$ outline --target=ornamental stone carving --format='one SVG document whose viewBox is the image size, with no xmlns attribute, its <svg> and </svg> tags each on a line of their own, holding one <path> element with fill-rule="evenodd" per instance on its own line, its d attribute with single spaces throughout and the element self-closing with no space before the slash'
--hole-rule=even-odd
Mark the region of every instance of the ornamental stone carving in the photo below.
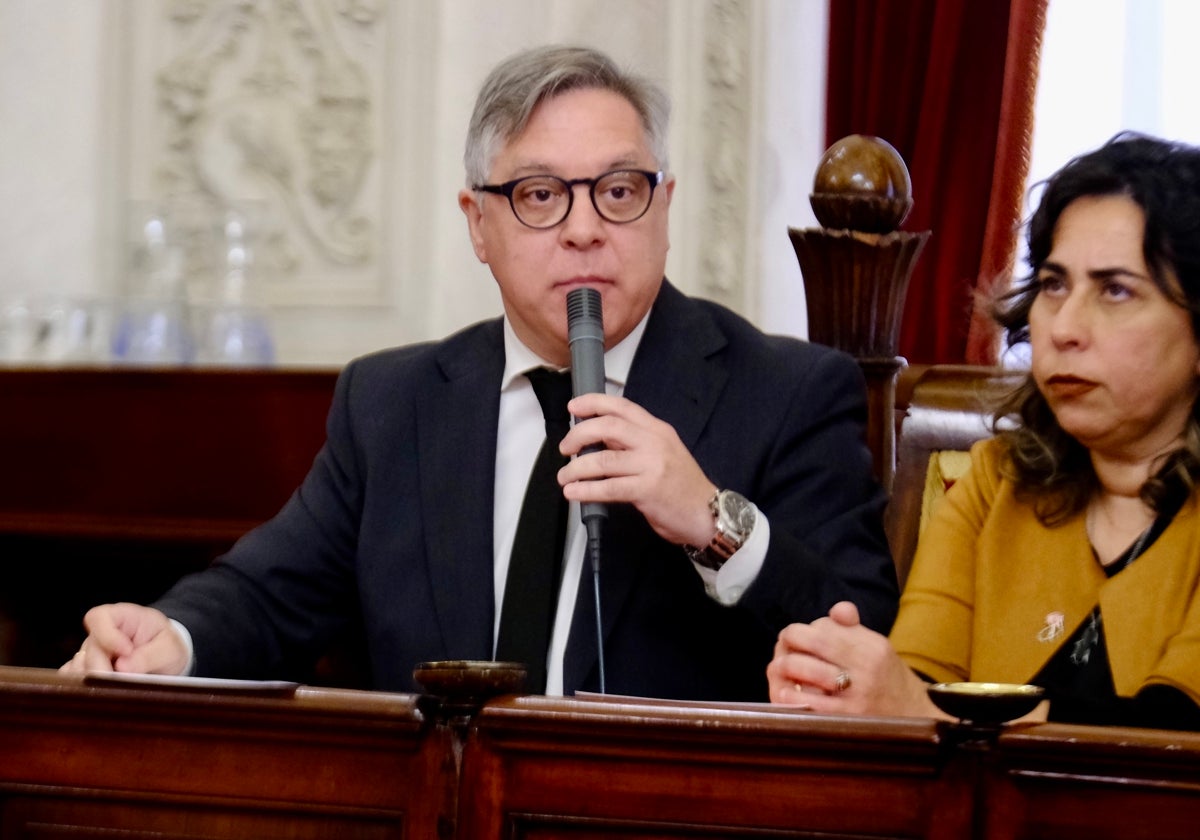
<svg viewBox="0 0 1200 840">
<path fill-rule="evenodd" d="M 129 197 L 186 207 L 176 220 L 185 238 L 202 239 L 196 229 L 231 206 L 254 206 L 257 269 L 276 286 L 274 297 L 304 303 L 304 289 L 321 299 L 340 290 L 369 290 L 377 285 L 382 210 L 380 88 L 386 81 L 386 5 L 362 0 L 173 0 L 137 9 L 139 15 L 155 17 L 138 21 L 137 31 L 151 33 L 141 39 L 138 70 L 153 80 L 153 104 L 134 101 L 131 131 L 147 133 L 144 154 L 129 160 Z M 192 269 L 203 263 L 189 258 Z"/>
</svg>

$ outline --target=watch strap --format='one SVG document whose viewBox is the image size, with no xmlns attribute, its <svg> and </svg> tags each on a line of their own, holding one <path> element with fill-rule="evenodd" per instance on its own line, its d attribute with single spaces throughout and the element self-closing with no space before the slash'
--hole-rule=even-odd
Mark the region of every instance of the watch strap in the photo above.
<svg viewBox="0 0 1200 840">
<path fill-rule="evenodd" d="M 720 505 L 722 490 L 718 489 L 709 500 L 708 506 L 713 515 L 714 525 L 714 535 L 707 546 L 699 547 L 684 544 L 683 548 L 691 561 L 706 568 L 718 571 L 724 564 L 744 543 L 745 535 L 728 534 L 720 525 Z"/>
</svg>

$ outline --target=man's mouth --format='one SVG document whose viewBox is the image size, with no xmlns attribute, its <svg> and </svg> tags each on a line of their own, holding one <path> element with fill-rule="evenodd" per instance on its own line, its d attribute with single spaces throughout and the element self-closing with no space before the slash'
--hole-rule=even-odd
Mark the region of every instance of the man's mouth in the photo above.
<svg viewBox="0 0 1200 840">
<path fill-rule="evenodd" d="M 590 275 L 575 277 L 556 282 L 555 286 L 569 290 L 573 288 L 586 287 L 598 288 L 607 285 L 612 285 L 613 281 L 604 277 Z"/>
</svg>

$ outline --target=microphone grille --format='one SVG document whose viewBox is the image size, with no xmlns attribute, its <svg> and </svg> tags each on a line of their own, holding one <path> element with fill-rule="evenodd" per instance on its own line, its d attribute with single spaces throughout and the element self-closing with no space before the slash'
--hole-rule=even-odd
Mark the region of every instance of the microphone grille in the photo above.
<svg viewBox="0 0 1200 840">
<path fill-rule="evenodd" d="M 590 288 L 578 288 L 569 292 L 567 296 L 567 308 L 568 324 L 576 323 L 582 320 L 593 319 L 601 322 L 602 314 L 601 296 L 597 290 Z"/>
</svg>

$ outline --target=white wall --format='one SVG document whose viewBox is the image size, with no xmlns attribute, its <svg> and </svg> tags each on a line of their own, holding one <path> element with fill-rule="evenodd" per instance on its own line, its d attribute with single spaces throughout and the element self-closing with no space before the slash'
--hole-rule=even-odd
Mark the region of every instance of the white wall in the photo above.
<svg viewBox="0 0 1200 840">
<path fill-rule="evenodd" d="M 0 143 L 0 296 L 38 292 L 88 293 L 100 290 L 95 258 L 98 248 L 97 229 L 104 175 L 101 165 L 104 112 L 102 108 L 104 23 L 103 4 L 87 0 L 0 0 Z"/>
<path fill-rule="evenodd" d="M 759 137 L 758 147 L 757 208 L 761 216 L 757 230 L 758 264 L 750 267 L 750 275 L 757 278 L 756 323 L 766 331 L 807 336 L 807 311 L 800 268 L 787 233 L 788 227 L 818 227 L 809 202 L 816 168 L 825 147 L 824 103 L 826 78 L 827 10 L 826 0 L 771 0 L 766 6 L 762 29 L 763 80 L 757 92 L 763 104 L 756 131 Z"/>
<path fill-rule="evenodd" d="M 1194 84 L 1200 72 L 1200 52 L 1196 49 L 1195 34 L 1200 27 L 1200 5 L 1192 0 L 1051 0 L 1048 10 L 1037 93 L 1030 173 L 1030 185 L 1045 179 L 1073 157 L 1096 148 L 1121 130 L 1135 130 L 1193 144 L 1200 143 L 1200 110 L 1195 107 Z M 1033 211 L 1033 204 L 1027 202 L 1026 213 Z M 1037 193 L 1028 196 L 1036 203 Z"/>
<path fill-rule="evenodd" d="M 364 68 L 372 110 L 372 168 L 358 200 L 363 217 L 377 225 L 378 239 L 371 260 L 353 267 L 322 264 L 309 253 L 294 277 L 276 277 L 268 293 L 280 359 L 283 364 L 334 365 L 378 347 L 440 336 L 500 310 L 490 274 L 474 260 L 455 198 L 462 181 L 461 143 L 476 88 L 493 63 L 518 48 L 552 40 L 591 43 L 664 84 L 674 100 L 670 165 L 678 178 L 668 273 L 681 288 L 727 302 L 770 331 L 805 334 L 803 291 L 786 227 L 814 225 L 807 199 L 822 140 L 826 0 L 378 0 L 356 5 L 376 17 L 357 24 L 338 17 L 331 44 Z M 156 0 L 0 0 L 0 311 L 17 299 L 116 298 L 123 290 L 121 230 L 129 201 L 155 189 L 153 164 L 169 137 L 154 84 L 173 56 L 193 48 L 200 26 L 183 27 L 167 13 L 238 5 L 225 0 L 202 5 Z M 285 27 L 240 43 L 234 60 L 248 62 L 271 44 L 295 48 Z M 298 4 L 315 22 L 357 4 L 308 0 Z M 195 130 L 193 141 L 215 136 Z"/>
</svg>

